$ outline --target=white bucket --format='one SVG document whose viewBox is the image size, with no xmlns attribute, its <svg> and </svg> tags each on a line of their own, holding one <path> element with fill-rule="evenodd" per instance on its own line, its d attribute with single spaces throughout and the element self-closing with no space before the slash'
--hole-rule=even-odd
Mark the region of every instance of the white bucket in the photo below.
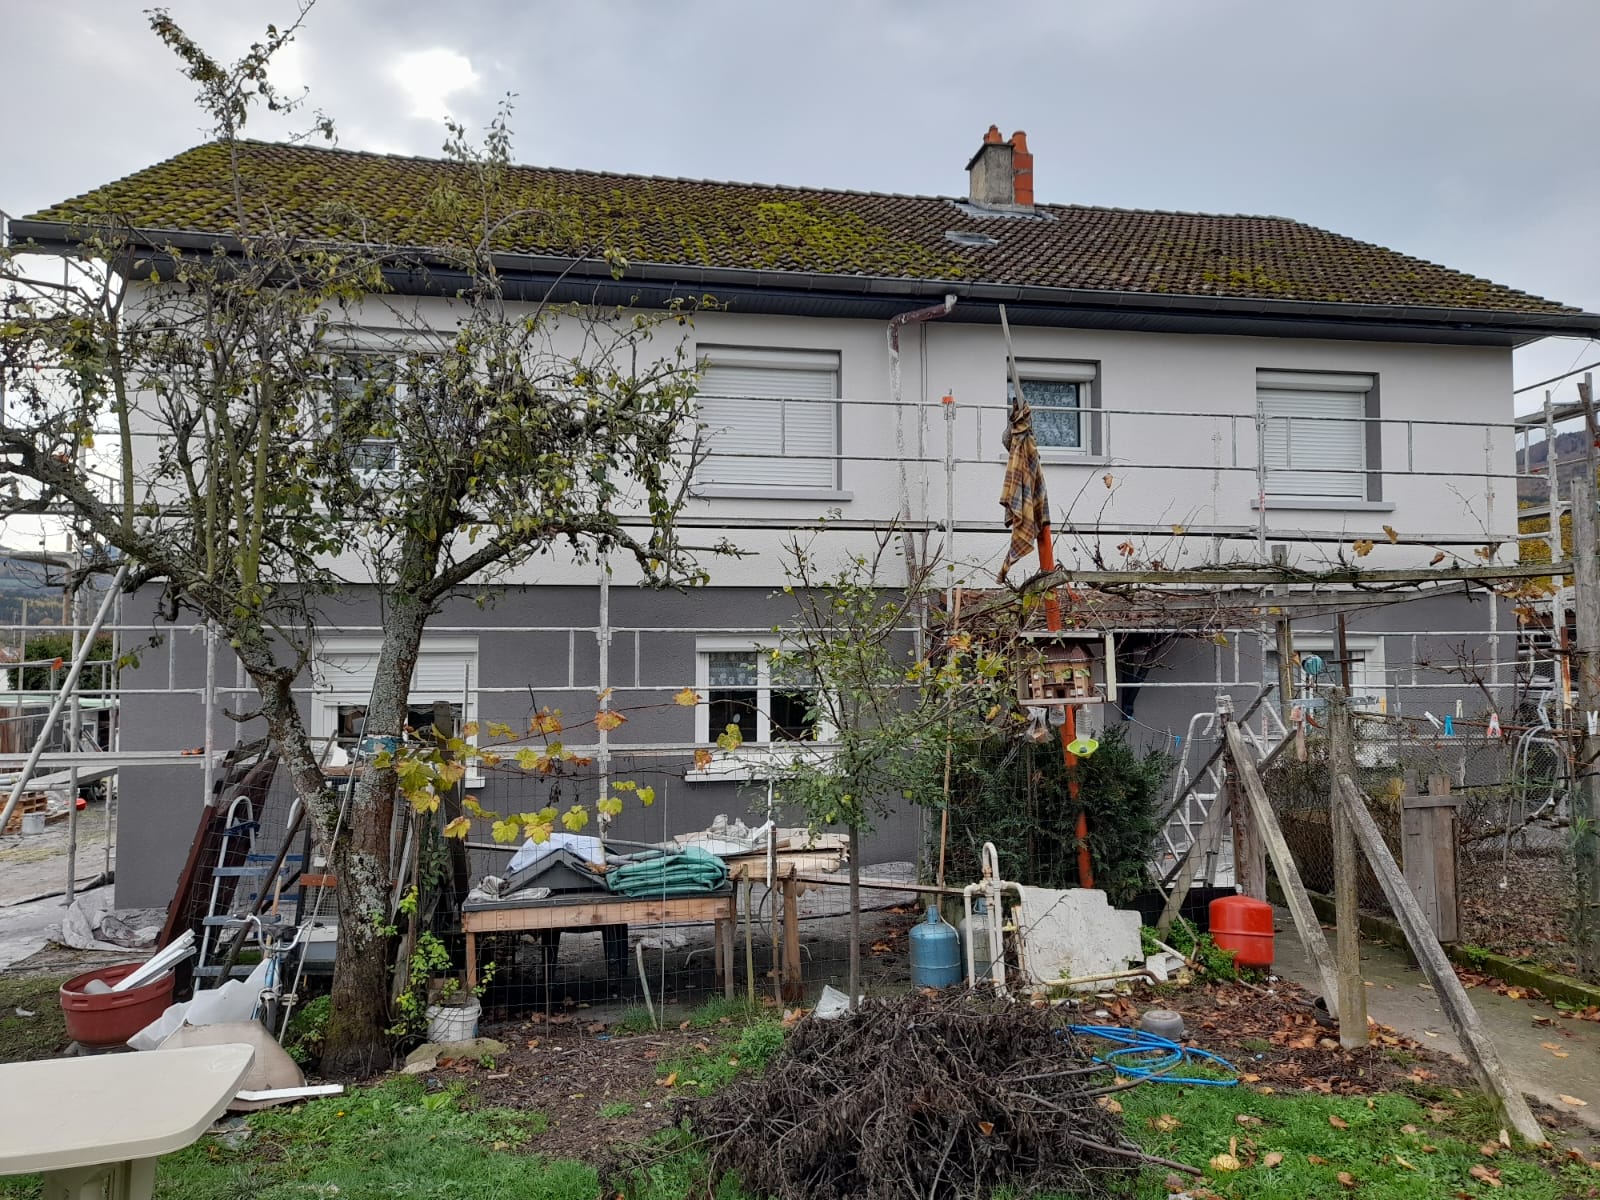
<svg viewBox="0 0 1600 1200">
<path fill-rule="evenodd" d="M 44 813 L 22 813 L 20 830 L 23 835 L 30 836 L 44 834 L 46 826 L 46 817 Z"/>
<path fill-rule="evenodd" d="M 426 1011 L 429 1022 L 428 1038 L 431 1043 L 446 1043 L 469 1040 L 477 1036 L 477 1028 L 481 1014 L 481 1005 L 478 999 L 473 998 L 463 1005 L 430 1005 Z"/>
</svg>

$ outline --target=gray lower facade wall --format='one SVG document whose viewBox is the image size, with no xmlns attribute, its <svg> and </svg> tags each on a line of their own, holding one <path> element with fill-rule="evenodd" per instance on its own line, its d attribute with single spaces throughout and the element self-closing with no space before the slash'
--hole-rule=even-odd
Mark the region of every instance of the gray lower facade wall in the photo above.
<svg viewBox="0 0 1600 1200">
<path fill-rule="evenodd" d="M 672 703 L 672 692 L 696 682 L 696 638 L 733 635 L 767 636 L 788 617 L 794 600 L 764 589 L 719 588 L 680 593 L 617 586 L 609 590 L 611 704 L 629 717 L 611 736 L 612 777 L 653 786 L 657 801 L 648 809 L 631 800 L 610 828 L 610 837 L 646 842 L 706 827 L 719 813 L 757 825 L 767 815 L 767 784 L 687 780 L 696 733 L 694 710 Z M 525 730 L 531 713 L 544 706 L 561 710 L 575 726 L 592 718 L 600 672 L 598 589 L 578 587 L 506 588 L 487 606 L 466 598 L 447 605 L 429 627 L 435 636 L 477 637 L 478 719 Z M 1135 745 L 1172 752 L 1186 734 L 1192 715 L 1213 709 L 1220 689 L 1242 708 L 1277 671 L 1255 630 L 1230 633 L 1225 647 L 1206 637 L 1180 637 L 1168 644 L 1140 687 L 1123 689 L 1120 709 L 1105 705 L 1104 720 L 1127 723 Z M 1409 711 L 1471 693 L 1455 672 L 1465 655 L 1488 665 L 1489 601 L 1457 595 L 1415 600 L 1351 615 L 1349 636 L 1363 645 L 1381 645 L 1386 675 L 1397 680 L 1387 702 Z M 116 900 L 122 906 L 162 906 L 169 901 L 203 804 L 202 771 L 196 766 L 125 768 L 120 775 Z M 153 594 L 147 607 L 132 599 L 124 612 L 151 611 L 149 634 L 172 640 L 147 652 L 123 677 L 122 749 L 192 749 L 204 743 L 205 643 L 193 628 L 157 622 Z M 596 799 L 597 781 L 548 780 L 505 767 L 485 772 L 485 784 L 471 793 L 487 810 L 520 812 Z M 917 859 L 928 809 L 904 802 L 879 819 L 864 845 L 864 863 Z M 375 634 L 383 622 L 381 600 L 371 588 L 353 588 L 327 611 L 325 629 Z M 255 706 L 225 645 L 217 649 L 218 706 L 245 713 Z M 218 747 L 260 736 L 261 724 L 214 716 Z M 1514 626 L 1504 605 L 1498 619 L 1500 671 L 1509 685 L 1515 653 Z M 1306 640 L 1331 636 L 1332 617 L 1295 621 Z M 497 870 L 498 854 L 475 854 L 475 871 Z M 594 742 L 592 725 L 566 735 L 571 745 Z M 629 745 L 671 745 L 671 751 L 629 754 Z M 779 822 L 803 824 L 799 814 L 779 810 Z M 473 831 L 473 840 L 490 841 L 487 824 Z"/>
</svg>

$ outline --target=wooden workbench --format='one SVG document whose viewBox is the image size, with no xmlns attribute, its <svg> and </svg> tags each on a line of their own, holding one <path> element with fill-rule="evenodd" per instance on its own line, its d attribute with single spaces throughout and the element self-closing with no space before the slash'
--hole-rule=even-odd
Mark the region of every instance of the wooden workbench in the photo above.
<svg viewBox="0 0 1600 1200">
<path fill-rule="evenodd" d="M 556 895 L 537 900 L 511 897 L 496 901 L 470 901 L 463 907 L 462 926 L 466 936 L 467 989 L 477 987 L 477 934 L 486 933 L 545 931 L 587 931 L 627 925 L 714 924 L 714 969 L 728 999 L 734 999 L 734 932 L 736 925 L 736 891 L 730 886 L 716 893 L 658 898 L 635 898 L 603 892 Z"/>
</svg>

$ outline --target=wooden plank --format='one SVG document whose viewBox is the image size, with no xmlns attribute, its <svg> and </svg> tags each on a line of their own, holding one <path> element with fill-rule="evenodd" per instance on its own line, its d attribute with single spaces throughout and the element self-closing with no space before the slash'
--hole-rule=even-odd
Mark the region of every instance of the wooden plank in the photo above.
<svg viewBox="0 0 1600 1200">
<path fill-rule="evenodd" d="M 1274 871 L 1282 886 L 1298 934 L 1308 960 L 1315 965 L 1322 983 L 1324 1002 L 1335 1016 L 1338 1001 L 1337 978 L 1332 955 L 1266 792 L 1236 724 L 1229 721 L 1223 729 L 1230 761 L 1236 772 L 1253 817 L 1260 831 Z"/>
<path fill-rule="evenodd" d="M 467 911 L 462 914 L 462 929 L 473 932 L 503 932 L 525 930 L 582 929 L 617 924 L 709 923 L 727 914 L 729 896 L 691 896 L 647 899 L 607 899 L 548 906 L 534 905 L 510 908 Z"/>
<path fill-rule="evenodd" d="M 1224 784 L 1224 795 L 1228 797 L 1227 806 L 1232 818 L 1232 829 L 1235 883 L 1243 894 L 1255 899 L 1265 901 L 1267 896 L 1266 848 L 1256 822 L 1251 819 L 1248 807 L 1238 797 L 1239 786 L 1235 772 L 1229 771 Z"/>
<path fill-rule="evenodd" d="M 1457 1035 L 1463 1051 L 1486 1093 L 1498 1100 L 1507 1123 L 1526 1141 L 1541 1145 L 1546 1139 L 1523 1097 L 1507 1077 L 1503 1065 L 1466 992 L 1424 916 L 1359 792 L 1348 776 L 1339 775 L 1336 784 L 1336 807 L 1346 814 L 1350 826 L 1441 1005 Z"/>
<path fill-rule="evenodd" d="M 800 883 L 792 874 L 783 880 L 783 959 L 782 996 L 784 1003 L 791 1004 L 798 1003 L 803 997 L 804 991 L 799 932 L 798 901 L 801 889 Z"/>
</svg>

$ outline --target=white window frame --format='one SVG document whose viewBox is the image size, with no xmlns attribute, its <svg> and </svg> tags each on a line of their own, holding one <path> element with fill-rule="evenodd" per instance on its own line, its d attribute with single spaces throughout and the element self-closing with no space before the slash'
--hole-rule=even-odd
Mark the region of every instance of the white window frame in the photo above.
<svg viewBox="0 0 1600 1200">
<path fill-rule="evenodd" d="M 1079 445 L 1075 447 L 1039 442 L 1037 420 L 1035 424 L 1035 442 L 1042 462 L 1081 460 L 1094 457 L 1100 452 L 1097 443 L 1099 412 L 1098 393 L 1100 372 L 1098 362 L 1018 358 L 1015 365 L 1026 398 L 1029 383 L 1072 383 L 1078 386 L 1078 403 L 1076 407 Z M 1071 411 L 1058 406 L 1042 404 L 1030 397 L 1027 402 L 1035 415 L 1042 411 Z M 1015 391 L 1009 373 L 1005 384 L 1008 402 Z"/>
<path fill-rule="evenodd" d="M 772 740 L 767 702 L 761 698 L 771 694 L 771 652 L 781 644 L 777 638 L 742 636 L 705 636 L 695 639 L 695 689 L 700 698 L 695 710 L 695 742 L 702 745 L 713 743 L 720 731 L 710 729 L 710 654 L 720 652 L 754 652 L 757 663 L 757 739 L 743 743 L 734 753 L 715 749 L 713 762 L 705 768 L 692 769 L 685 777 L 692 782 L 764 780 L 803 753 L 827 752 L 835 735 L 830 725 L 819 717 L 814 740 Z"/>
<path fill-rule="evenodd" d="M 1358 711 L 1380 712 L 1386 710 L 1388 690 L 1383 636 L 1368 634 L 1348 634 L 1345 645 L 1351 654 L 1361 656 L 1360 664 L 1352 663 L 1352 684 L 1350 690 L 1352 697 L 1372 696 L 1372 703 L 1351 705 Z M 1296 631 L 1293 638 L 1294 652 L 1301 657 L 1314 654 L 1323 658 L 1328 666 L 1317 682 L 1320 690 L 1342 685 L 1342 667 L 1333 661 L 1337 653 L 1337 639 L 1333 634 L 1303 633 Z M 1293 678 L 1296 697 L 1300 695 L 1305 678 L 1295 666 Z"/>
<path fill-rule="evenodd" d="M 814 483 L 772 483 L 762 479 L 761 459 L 745 457 L 725 463 L 730 478 L 717 479 L 716 440 L 730 425 L 714 423 L 722 418 L 702 419 L 710 454 L 701 466 L 694 493 L 699 496 L 850 499 L 841 489 L 841 440 L 842 436 L 841 355 L 837 350 L 785 349 L 707 344 L 699 346 L 696 358 L 706 366 L 832 374 L 832 402 L 817 398 L 755 398 L 749 402 L 783 405 L 782 414 L 786 414 L 790 405 L 805 405 L 807 409 L 826 408 L 831 415 L 831 441 L 827 477 Z M 697 395 L 703 400 L 748 399 L 731 393 L 707 389 L 703 383 Z M 788 457 L 781 436 L 772 458 Z"/>
<path fill-rule="evenodd" d="M 334 635 L 318 640 L 312 663 L 311 734 L 314 741 L 323 742 L 336 737 L 340 706 L 369 704 L 371 682 L 364 676 L 347 675 L 332 662 L 341 658 L 378 658 L 383 638 L 376 635 Z M 415 670 L 407 704 L 414 707 L 441 701 L 463 705 L 463 724 L 479 721 L 479 649 L 477 636 L 424 636 L 419 647 L 417 669 L 422 669 L 424 657 L 440 660 L 456 659 L 463 675 L 463 688 L 457 691 L 417 688 Z M 486 781 L 478 762 L 470 760 L 463 785 L 472 789 L 484 786 Z M 478 745 L 478 735 L 464 739 L 471 745 Z"/>
<path fill-rule="evenodd" d="M 1261 416 L 1262 460 L 1267 467 L 1263 487 L 1268 503 L 1287 507 L 1360 508 L 1380 503 L 1374 491 L 1381 468 L 1374 460 L 1374 440 L 1369 433 L 1378 376 L 1370 373 L 1262 369 L 1256 371 L 1256 411 Z M 1297 430 L 1302 438 L 1312 433 L 1330 436 L 1329 425 L 1356 425 L 1359 465 L 1333 474 L 1316 461 L 1295 462 L 1295 445 Z M 1298 400 L 1332 402 L 1347 401 L 1359 412 L 1345 419 L 1311 413 L 1299 418 L 1267 412 L 1269 405 L 1292 406 Z M 1274 444 L 1281 436 L 1283 444 L 1283 464 L 1273 465 Z"/>
</svg>

